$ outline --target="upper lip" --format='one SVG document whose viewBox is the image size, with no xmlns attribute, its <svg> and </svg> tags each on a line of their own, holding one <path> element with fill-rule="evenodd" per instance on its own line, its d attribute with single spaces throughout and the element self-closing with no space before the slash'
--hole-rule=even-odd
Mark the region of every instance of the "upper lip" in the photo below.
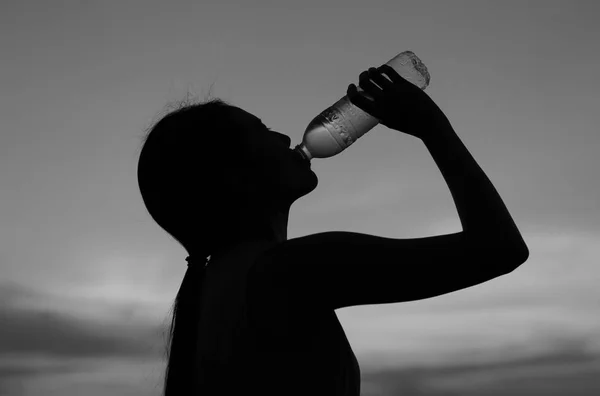
<svg viewBox="0 0 600 396">
<path fill-rule="evenodd" d="M 300 153 L 297 152 L 297 150 L 292 150 L 292 155 L 296 160 L 297 161 L 306 165 L 310 166 L 310 161 L 305 160 Z"/>
</svg>

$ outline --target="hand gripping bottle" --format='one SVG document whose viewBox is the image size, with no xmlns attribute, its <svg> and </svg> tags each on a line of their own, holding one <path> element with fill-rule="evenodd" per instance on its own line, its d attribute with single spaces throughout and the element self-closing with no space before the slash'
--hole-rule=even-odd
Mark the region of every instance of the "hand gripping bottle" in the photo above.
<svg viewBox="0 0 600 396">
<path fill-rule="evenodd" d="M 294 152 L 308 162 L 313 158 L 326 158 L 338 154 L 350 146 L 358 139 L 378 124 L 379 120 L 375 118 L 350 102 L 347 95 L 338 101 L 315 117 L 309 124 L 304 133 L 302 143 L 294 147 Z M 385 63 L 390 66 L 402 77 L 424 90 L 429 85 L 430 76 L 425 66 L 417 56 L 412 51 L 404 51 Z M 357 85 L 358 91 L 363 93 L 368 99 L 373 99 Z"/>
</svg>

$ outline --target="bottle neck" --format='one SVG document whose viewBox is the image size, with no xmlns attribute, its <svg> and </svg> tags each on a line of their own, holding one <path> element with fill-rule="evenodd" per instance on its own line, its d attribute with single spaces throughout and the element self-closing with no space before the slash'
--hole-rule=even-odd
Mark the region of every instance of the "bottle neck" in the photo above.
<svg viewBox="0 0 600 396">
<path fill-rule="evenodd" d="M 294 148 L 294 152 L 304 161 L 310 161 L 312 157 L 311 153 L 307 150 L 306 146 L 303 142 Z"/>
</svg>

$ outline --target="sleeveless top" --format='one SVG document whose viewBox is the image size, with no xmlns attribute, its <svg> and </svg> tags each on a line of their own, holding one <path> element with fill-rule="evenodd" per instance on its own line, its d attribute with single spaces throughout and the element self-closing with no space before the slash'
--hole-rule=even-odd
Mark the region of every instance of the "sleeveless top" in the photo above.
<svg viewBox="0 0 600 396">
<path fill-rule="evenodd" d="M 202 287 L 202 305 L 197 352 L 198 360 L 195 368 L 197 393 L 209 396 L 247 394 L 290 396 L 360 396 L 360 368 L 343 329 L 333 309 L 311 306 L 302 296 L 311 292 L 310 285 L 296 285 L 284 265 L 285 257 L 277 252 L 281 244 L 256 254 L 243 271 L 220 271 L 216 268 L 210 271 L 210 262 Z M 229 260 L 239 260 L 239 256 L 232 255 Z"/>
</svg>

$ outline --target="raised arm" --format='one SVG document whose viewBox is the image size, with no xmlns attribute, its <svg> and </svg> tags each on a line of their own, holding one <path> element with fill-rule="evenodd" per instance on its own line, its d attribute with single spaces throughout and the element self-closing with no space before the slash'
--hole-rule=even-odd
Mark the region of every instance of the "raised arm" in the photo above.
<svg viewBox="0 0 600 396">
<path fill-rule="evenodd" d="M 529 251 L 520 233 L 496 189 L 456 134 L 446 117 L 424 92 L 403 80 L 396 73 L 392 83 L 375 70 L 361 73 L 361 86 L 376 100 L 370 104 L 350 87 L 348 92 L 353 102 L 380 119 L 388 128 L 397 127 L 423 141 L 443 175 L 457 208 L 463 231 L 451 234 L 409 239 L 394 239 L 358 233 L 335 231 L 315 234 L 289 240 L 277 246 L 262 262 L 255 266 L 250 277 L 253 289 L 259 293 L 270 290 L 276 298 L 288 297 L 296 306 L 311 309 L 334 309 L 357 305 L 394 303 L 428 298 L 470 287 L 511 272 L 527 260 Z M 367 81 L 369 76 L 383 88 L 383 92 Z"/>
<path fill-rule="evenodd" d="M 441 118 L 436 123 L 436 132 L 423 141 L 442 174 L 449 188 L 458 212 L 463 231 L 468 234 L 470 240 L 483 246 L 494 247 L 504 247 L 512 255 L 524 262 L 528 257 L 529 251 L 520 233 L 503 201 L 494 186 L 457 135 L 446 118 Z"/>
</svg>

